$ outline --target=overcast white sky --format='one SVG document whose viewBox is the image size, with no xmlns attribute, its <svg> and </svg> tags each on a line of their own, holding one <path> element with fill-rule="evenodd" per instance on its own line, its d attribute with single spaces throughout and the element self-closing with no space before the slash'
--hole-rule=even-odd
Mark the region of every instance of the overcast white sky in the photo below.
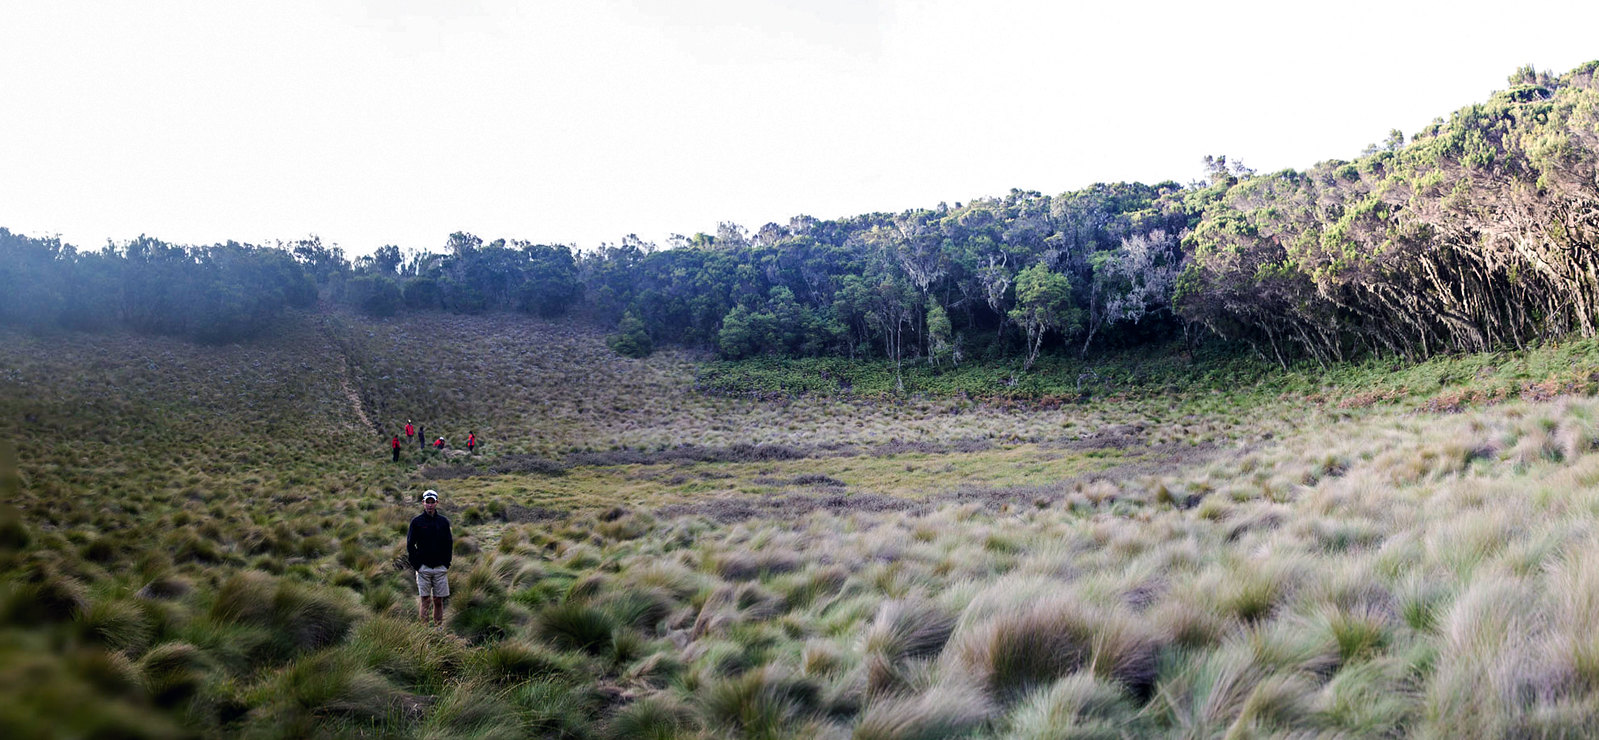
<svg viewBox="0 0 1599 740">
<path fill-rule="evenodd" d="M 439 248 L 451 231 L 589 247 L 633 233 L 656 242 L 734 221 L 752 229 L 802 213 L 823 218 L 965 201 L 1019 187 L 1054 194 L 1100 181 L 1198 180 L 1205 154 L 1224 154 L 1263 172 L 1353 156 L 1395 127 L 1411 134 L 1432 119 L 1486 98 L 1520 64 L 1561 72 L 1599 56 L 1599 2 L 1530 0 L 1474 2 L 1117 2 L 841 0 L 564 0 L 315 0 L 306 2 L 7 0 L 0 2 L 0 226 L 32 235 L 56 234 L 85 249 L 146 234 L 185 244 L 320 237 L 358 255 L 390 242 L 405 248 Z"/>
</svg>

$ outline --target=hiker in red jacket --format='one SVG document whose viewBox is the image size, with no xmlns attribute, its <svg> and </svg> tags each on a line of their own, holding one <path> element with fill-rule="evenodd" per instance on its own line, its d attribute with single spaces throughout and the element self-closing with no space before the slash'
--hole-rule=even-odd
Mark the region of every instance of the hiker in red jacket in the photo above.
<svg viewBox="0 0 1599 740">
<path fill-rule="evenodd" d="M 404 426 L 404 431 L 407 443 L 410 442 L 414 435 L 414 427 L 409 419 Z"/>
<path fill-rule="evenodd" d="M 469 454 L 474 452 L 476 444 L 475 432 L 469 432 L 469 436 L 467 441 L 467 445 Z"/>
<path fill-rule="evenodd" d="M 391 445 L 394 462 L 399 462 L 400 456 L 400 451 L 401 443 L 397 434 L 392 437 Z"/>
<path fill-rule="evenodd" d="M 443 450 L 446 445 L 445 441 L 443 437 L 438 437 L 434 444 L 435 449 L 439 450 Z"/>
</svg>

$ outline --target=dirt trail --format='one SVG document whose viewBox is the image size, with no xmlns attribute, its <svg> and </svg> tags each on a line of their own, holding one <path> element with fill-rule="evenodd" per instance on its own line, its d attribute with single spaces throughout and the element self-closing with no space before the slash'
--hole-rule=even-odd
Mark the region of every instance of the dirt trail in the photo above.
<svg viewBox="0 0 1599 740">
<path fill-rule="evenodd" d="M 342 391 L 349 401 L 353 412 L 363 426 L 381 434 L 382 430 L 375 425 L 366 414 L 361 398 L 350 382 L 350 375 L 348 359 L 346 355 L 341 352 L 339 356 L 340 368 L 340 383 Z"/>
<path fill-rule="evenodd" d="M 338 339 L 333 327 L 331 317 L 323 316 L 321 323 L 321 331 L 331 346 L 332 351 L 337 352 L 339 365 L 338 372 L 341 390 L 349 402 L 354 415 L 362 427 L 382 435 L 383 430 L 372 422 L 365 410 L 364 403 L 352 383 L 348 352 Z"/>
</svg>

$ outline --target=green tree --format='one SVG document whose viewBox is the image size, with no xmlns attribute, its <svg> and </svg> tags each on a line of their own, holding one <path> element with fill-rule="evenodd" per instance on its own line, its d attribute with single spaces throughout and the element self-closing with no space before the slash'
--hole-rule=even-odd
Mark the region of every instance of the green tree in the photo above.
<svg viewBox="0 0 1599 740">
<path fill-rule="evenodd" d="M 631 312 L 626 312 L 619 323 L 618 333 L 607 337 L 607 344 L 615 352 L 627 357 L 640 358 L 648 356 L 653 350 L 653 342 L 643 322 Z"/>
<path fill-rule="evenodd" d="M 1050 270 L 1048 266 L 1040 263 L 1019 272 L 1016 281 L 1016 306 L 1009 313 L 1010 319 L 1026 331 L 1028 340 L 1028 356 L 1021 372 L 1029 370 L 1035 361 L 1046 333 L 1053 330 L 1065 333 L 1076 329 L 1080 321 L 1081 311 L 1072 305 L 1070 280 L 1064 275 Z"/>
<path fill-rule="evenodd" d="M 958 365 L 958 359 L 955 354 L 955 347 L 952 336 L 952 326 L 947 312 L 943 306 L 934 302 L 927 311 L 926 323 L 929 340 L 929 363 L 936 368 L 941 362 L 948 361 Z"/>
</svg>

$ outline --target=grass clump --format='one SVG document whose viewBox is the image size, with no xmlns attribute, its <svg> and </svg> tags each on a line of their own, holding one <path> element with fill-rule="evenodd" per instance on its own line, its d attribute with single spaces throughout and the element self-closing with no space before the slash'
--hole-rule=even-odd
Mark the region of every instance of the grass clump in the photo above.
<svg viewBox="0 0 1599 740">
<path fill-rule="evenodd" d="M 694 725 L 694 715 L 691 708 L 667 694 L 654 694 L 629 703 L 621 708 L 605 722 L 603 737 L 613 740 L 672 740 L 686 736 Z"/>
<path fill-rule="evenodd" d="M 980 688 L 963 685 L 939 685 L 917 696 L 887 698 L 874 701 L 866 708 L 852 735 L 853 740 L 949 740 L 972 736 L 986 725 L 995 710 Z"/>
<path fill-rule="evenodd" d="M 883 603 L 863 638 L 868 695 L 900 691 L 910 687 L 911 681 L 907 673 L 908 663 L 938 656 L 956 626 L 956 615 L 931 602 L 916 600 L 891 600 Z"/>
<path fill-rule="evenodd" d="M 581 659 L 570 654 L 556 651 L 539 644 L 513 639 L 494 643 L 472 653 L 474 664 L 471 669 L 486 680 L 502 684 L 518 684 L 534 678 L 573 678 L 582 673 L 585 666 Z"/>
<path fill-rule="evenodd" d="M 343 639 L 359 614 L 357 603 L 351 594 L 275 578 L 263 573 L 246 571 L 232 576 L 220 585 L 208 615 L 218 622 L 265 628 L 267 637 L 251 651 L 255 657 L 268 660 L 280 660 L 335 644 Z"/>
<path fill-rule="evenodd" d="M 400 707 L 400 694 L 377 673 L 367 668 L 358 657 L 346 650 L 329 650 L 295 660 L 280 672 L 268 676 L 248 692 L 249 701 L 255 707 L 246 722 L 249 731 L 282 736 L 303 736 L 328 733 L 339 734 L 341 728 L 373 724 L 383 720 Z"/>
<path fill-rule="evenodd" d="M 1079 672 L 1065 677 L 1031 694 L 1017 706 L 1010 716 L 1009 729 L 1004 737 L 1015 740 L 1057 740 L 1099 738 L 1118 738 L 1146 731 L 1135 700 L 1124 692 L 1121 687 L 1088 673 Z"/>
<path fill-rule="evenodd" d="M 536 613 L 534 622 L 537 633 L 546 641 L 562 650 L 579 650 L 595 655 L 611 648 L 613 634 L 617 627 L 615 619 L 604 610 L 578 602 L 565 602 L 548 606 Z"/>
<path fill-rule="evenodd" d="M 951 649 L 958 666 L 981 683 L 994 701 L 1004 704 L 1015 702 L 1028 692 L 1082 669 L 1137 691 L 1146 690 L 1154 681 L 1156 656 L 1161 643 L 1134 615 L 1096 610 L 1075 599 L 1059 598 L 1038 603 L 1014 605 L 987 619 L 966 628 L 955 637 Z"/>
<path fill-rule="evenodd" d="M 767 666 L 750 671 L 742 675 L 713 682 L 701 695 L 699 713 L 706 726 L 725 736 L 748 738 L 769 738 L 790 736 L 791 730 L 815 715 L 821 707 L 821 689 L 813 682 L 776 667 Z"/>
</svg>

